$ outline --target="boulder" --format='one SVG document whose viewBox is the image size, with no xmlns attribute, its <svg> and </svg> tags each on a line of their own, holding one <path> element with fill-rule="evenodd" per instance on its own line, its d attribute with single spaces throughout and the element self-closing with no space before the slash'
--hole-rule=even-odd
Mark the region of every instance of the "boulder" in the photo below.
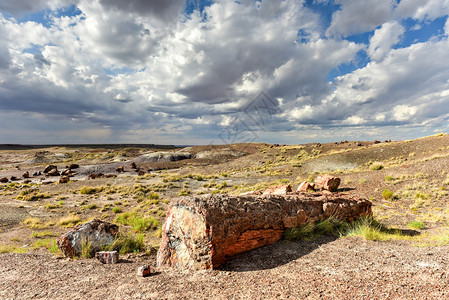
<svg viewBox="0 0 449 300">
<path fill-rule="evenodd" d="M 101 262 L 105 264 L 113 264 L 118 263 L 119 259 L 119 253 L 116 251 L 100 251 L 95 254 L 95 257 Z"/>
<path fill-rule="evenodd" d="M 339 219 L 349 221 L 365 216 L 372 215 L 371 204 L 368 200 L 337 194 L 302 193 L 302 194 L 255 196 L 206 195 L 183 197 L 170 204 L 165 222 L 162 229 L 162 238 L 157 257 L 157 267 L 173 267 L 196 270 L 217 268 L 234 255 L 266 245 L 272 244 L 281 239 L 286 229 L 301 226 L 307 223 L 312 223 L 332 216 Z"/>
<path fill-rule="evenodd" d="M 137 276 L 142 277 L 146 277 L 150 275 L 151 275 L 151 270 L 149 265 L 142 265 L 144 266 L 140 266 L 137 271 Z"/>
<path fill-rule="evenodd" d="M 29 171 L 27 171 L 23 173 L 22 177 L 25 178 L 29 178 L 30 176 Z"/>
<path fill-rule="evenodd" d="M 52 170 L 56 169 L 57 171 L 57 166 L 53 165 L 49 165 L 45 167 L 43 171 L 43 173 L 48 173 Z"/>
<path fill-rule="evenodd" d="M 315 183 L 310 183 L 306 181 L 303 181 L 298 187 L 296 191 L 298 193 L 303 192 L 314 191 L 315 189 Z"/>
<path fill-rule="evenodd" d="M 10 179 L 12 181 L 16 181 L 20 179 L 14 176 L 11 176 Z"/>
<path fill-rule="evenodd" d="M 140 169 L 138 170 L 137 171 L 138 176 L 142 176 L 146 174 L 146 172 Z"/>
<path fill-rule="evenodd" d="M 332 192 L 336 192 L 338 189 L 339 184 L 340 186 L 340 178 L 334 176 L 328 175 L 320 175 L 315 179 L 315 183 L 317 187 Z"/>
<path fill-rule="evenodd" d="M 137 169 L 137 166 L 135 162 L 132 162 L 130 165 L 131 168 L 133 169 Z"/>
<path fill-rule="evenodd" d="M 103 173 L 90 173 L 92 174 L 88 174 L 87 179 L 94 179 L 101 178 L 105 176 Z"/>
<path fill-rule="evenodd" d="M 65 170 L 61 172 L 61 175 L 69 176 L 72 172 L 71 169 L 65 169 Z"/>
<path fill-rule="evenodd" d="M 59 183 L 68 183 L 70 180 L 69 176 L 61 176 L 59 180 Z"/>
<path fill-rule="evenodd" d="M 8 183 L 9 181 L 9 179 L 5 177 L 1 178 L 0 179 L 0 183 Z"/>
<path fill-rule="evenodd" d="M 51 169 L 48 173 L 47 171 L 47 175 L 50 176 L 60 176 L 60 174 L 58 170 L 56 169 Z"/>
<path fill-rule="evenodd" d="M 120 166 L 116 168 L 116 172 L 122 173 L 125 172 L 124 166 Z"/>
<path fill-rule="evenodd" d="M 70 170 L 79 168 L 79 165 L 74 163 L 72 164 L 71 164 L 67 166 L 66 165 L 66 169 L 70 169 Z"/>
<path fill-rule="evenodd" d="M 36 171 L 38 172 L 34 172 L 33 175 L 34 176 L 41 176 L 42 175 L 41 171 Z"/>
<path fill-rule="evenodd" d="M 262 195 L 285 195 L 292 192 L 292 189 L 290 185 L 279 185 L 277 186 L 271 186 L 266 189 L 263 193 Z"/>
<path fill-rule="evenodd" d="M 82 246 L 83 242 L 87 241 L 91 243 L 92 255 L 107 246 L 110 246 L 114 241 L 118 234 L 118 226 L 110 223 L 96 219 L 81 225 L 77 226 L 72 230 L 58 238 L 57 244 L 58 246 L 66 257 L 73 257 L 81 254 Z"/>
</svg>

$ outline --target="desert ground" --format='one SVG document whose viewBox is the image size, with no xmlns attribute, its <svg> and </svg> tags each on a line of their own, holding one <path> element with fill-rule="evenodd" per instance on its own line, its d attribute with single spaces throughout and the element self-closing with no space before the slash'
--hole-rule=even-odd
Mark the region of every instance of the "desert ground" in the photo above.
<svg viewBox="0 0 449 300">
<path fill-rule="evenodd" d="M 449 135 L 438 134 L 433 136 L 407 141 L 340 141 L 325 144 L 313 143 L 302 145 L 276 145 L 260 143 L 182 147 L 148 145 L 78 145 L 36 146 L 4 145 L 0 147 L 0 176 L 5 182 L 0 185 L 0 299 L 150 299 L 209 298 L 270 299 L 449 299 L 449 256 Z M 283 239 L 275 244 L 238 255 L 216 271 L 159 270 L 155 267 L 162 226 L 169 204 L 181 196 L 213 193 L 238 194 L 255 190 L 264 190 L 270 185 L 289 184 L 295 189 L 303 181 L 311 181 L 322 173 L 341 177 L 340 192 L 368 199 L 373 203 L 374 218 L 390 229 L 380 235 L 347 234 L 339 233 L 296 240 Z M 58 237 L 76 225 L 98 218 L 118 225 L 121 232 L 142 243 L 121 255 L 119 264 L 105 265 L 93 258 L 78 257 L 74 259 L 64 258 L 54 242 Z M 72 165 L 69 182 L 60 184 L 60 176 L 50 176 L 42 171 L 49 165 L 56 166 L 59 174 Z M 137 277 L 137 268 L 145 264 L 153 266 L 153 274 L 148 277 Z"/>
</svg>

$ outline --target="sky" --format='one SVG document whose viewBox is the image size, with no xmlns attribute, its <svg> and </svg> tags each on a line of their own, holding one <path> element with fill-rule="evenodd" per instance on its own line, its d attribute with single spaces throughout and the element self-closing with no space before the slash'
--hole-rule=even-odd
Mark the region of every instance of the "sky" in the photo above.
<svg viewBox="0 0 449 300">
<path fill-rule="evenodd" d="M 405 140 L 449 131 L 449 0 L 211 0 L 0 0 L 0 144 L 146 143 L 183 145 L 258 142 L 293 144 L 347 140 Z"/>
</svg>

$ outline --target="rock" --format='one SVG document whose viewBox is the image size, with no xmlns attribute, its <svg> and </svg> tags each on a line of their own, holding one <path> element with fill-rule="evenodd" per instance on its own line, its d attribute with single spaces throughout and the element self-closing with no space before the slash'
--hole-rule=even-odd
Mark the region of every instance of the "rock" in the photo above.
<svg viewBox="0 0 449 300">
<path fill-rule="evenodd" d="M 138 176 L 142 176 L 146 174 L 145 171 L 144 171 L 140 169 L 137 171 L 138 175 Z"/>
<path fill-rule="evenodd" d="M 137 271 L 137 276 L 144 277 L 150 276 L 151 274 L 151 270 L 149 265 L 144 265 L 140 267 L 139 267 Z"/>
<path fill-rule="evenodd" d="M 40 176 L 43 174 L 39 171 L 35 172 L 34 171 L 33 176 Z"/>
<path fill-rule="evenodd" d="M 26 184 L 33 182 L 32 181 L 28 179 L 26 180 L 24 180 L 23 183 Z"/>
<path fill-rule="evenodd" d="M 323 188 L 321 189 L 327 190 L 331 192 L 336 192 L 340 183 L 340 178 L 329 175 L 320 175 L 315 179 L 315 183 L 318 188 Z"/>
<path fill-rule="evenodd" d="M 59 180 L 59 183 L 68 183 L 70 179 L 69 176 L 61 176 Z"/>
<path fill-rule="evenodd" d="M 303 181 L 298 187 L 296 191 L 298 193 L 303 192 L 314 191 L 315 189 L 315 183 L 310 183 L 306 181 Z"/>
<path fill-rule="evenodd" d="M 66 257 L 73 257 L 81 254 L 82 246 L 82 242 L 88 241 L 91 243 L 92 255 L 96 252 L 113 243 L 118 233 L 118 226 L 110 223 L 96 219 L 76 227 L 72 230 L 63 235 L 58 239 L 57 244 L 58 246 Z"/>
<path fill-rule="evenodd" d="M 120 166 L 116 168 L 116 172 L 122 173 L 125 172 L 124 166 Z"/>
<path fill-rule="evenodd" d="M 363 146 L 363 144 L 361 143 L 357 143 L 357 146 Z"/>
<path fill-rule="evenodd" d="M 266 189 L 263 193 L 262 195 L 285 195 L 288 193 L 292 192 L 292 189 L 290 185 L 280 185 L 276 186 L 271 186 Z"/>
<path fill-rule="evenodd" d="M 69 176 L 72 172 L 71 173 L 71 169 L 65 169 L 65 170 L 61 172 L 61 175 Z"/>
<path fill-rule="evenodd" d="M 25 171 L 27 172 L 23 173 L 22 177 L 25 178 L 29 178 L 30 176 L 29 171 Z"/>
<path fill-rule="evenodd" d="M 137 166 L 135 162 L 132 162 L 130 165 L 131 168 L 133 169 L 137 169 Z"/>
<path fill-rule="evenodd" d="M 2 178 L 0 178 L 0 183 L 8 183 L 9 182 L 8 178 L 4 177 Z"/>
<path fill-rule="evenodd" d="M 372 215 L 371 204 L 368 200 L 337 194 L 312 194 L 305 193 L 293 195 L 242 196 L 219 195 L 221 194 L 183 197 L 170 204 L 165 223 L 162 229 L 162 239 L 157 255 L 157 267 L 172 267 L 196 270 L 217 268 L 234 255 L 266 245 L 272 244 L 281 239 L 286 229 L 301 226 L 307 223 L 313 223 L 331 216 L 345 221 Z"/>
<path fill-rule="evenodd" d="M 58 170 L 56 169 L 51 169 L 48 173 L 47 171 L 47 175 L 50 176 L 59 176 L 60 174 Z"/>
<path fill-rule="evenodd" d="M 377 144 L 382 143 L 380 141 L 376 140 L 375 139 L 374 144 Z"/>
<path fill-rule="evenodd" d="M 101 262 L 105 264 L 114 264 L 118 263 L 119 259 L 119 253 L 116 251 L 100 251 L 95 254 L 95 257 Z"/>
<path fill-rule="evenodd" d="M 48 165 L 48 167 L 47 165 L 43 171 L 43 173 L 48 173 L 52 170 L 56 169 L 57 171 L 57 166 L 53 165 Z"/>
<path fill-rule="evenodd" d="M 102 173 L 90 173 L 92 174 L 88 174 L 87 179 L 95 179 L 100 178 L 106 176 Z"/>
<path fill-rule="evenodd" d="M 19 180 L 17 177 L 13 176 L 11 176 L 10 179 L 11 181 L 15 181 Z"/>
<path fill-rule="evenodd" d="M 321 147 L 323 145 L 321 143 L 317 143 L 316 146 L 317 147 Z"/>
<path fill-rule="evenodd" d="M 102 176 L 105 178 L 115 178 L 118 176 L 114 174 L 107 174 Z"/>
<path fill-rule="evenodd" d="M 79 168 L 79 165 L 74 163 L 72 164 L 71 164 L 67 166 L 66 165 L 66 169 L 70 169 L 70 170 Z"/>
</svg>

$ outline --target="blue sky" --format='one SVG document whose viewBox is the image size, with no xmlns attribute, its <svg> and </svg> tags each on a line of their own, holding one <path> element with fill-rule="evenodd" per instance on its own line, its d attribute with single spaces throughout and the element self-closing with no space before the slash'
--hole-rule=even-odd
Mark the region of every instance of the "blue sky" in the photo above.
<svg viewBox="0 0 449 300">
<path fill-rule="evenodd" d="M 249 141 L 293 144 L 344 140 L 409 139 L 448 131 L 449 107 L 449 0 L 286 0 L 282 1 L 226 0 L 209 1 L 191 0 L 72 0 L 18 0 L 0 2 L 0 121 L 3 129 L 0 133 L 0 143 L 46 144 L 51 143 L 110 143 L 217 144 Z"/>
</svg>

